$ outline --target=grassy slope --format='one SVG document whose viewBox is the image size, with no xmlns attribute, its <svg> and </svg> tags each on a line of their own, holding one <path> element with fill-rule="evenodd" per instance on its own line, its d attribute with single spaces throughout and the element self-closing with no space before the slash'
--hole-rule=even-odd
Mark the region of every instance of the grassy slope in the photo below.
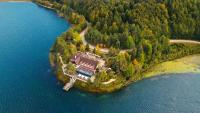
<svg viewBox="0 0 200 113">
<path fill-rule="evenodd" d="M 173 73 L 200 73 L 200 63 L 199 58 L 200 60 L 200 55 L 191 55 L 193 56 L 189 56 L 175 60 L 171 61 L 164 62 L 153 67 L 146 73 L 144 74 L 145 78 L 153 77 L 153 76 L 166 74 Z"/>
</svg>

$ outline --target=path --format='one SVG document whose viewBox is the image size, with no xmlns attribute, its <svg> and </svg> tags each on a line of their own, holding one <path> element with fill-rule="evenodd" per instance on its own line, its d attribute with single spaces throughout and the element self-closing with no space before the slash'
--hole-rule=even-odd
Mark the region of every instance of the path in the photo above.
<svg viewBox="0 0 200 113">
<path fill-rule="evenodd" d="M 106 85 L 111 83 L 115 81 L 117 79 L 110 79 L 109 81 L 105 82 L 101 83 L 105 85 Z"/>
<path fill-rule="evenodd" d="M 174 43 L 189 43 L 196 44 L 200 44 L 200 42 L 199 41 L 189 40 L 173 39 L 168 42 L 173 44 Z M 87 46 L 85 45 L 89 44 L 89 48 L 92 50 L 96 47 L 88 43 L 85 39 L 85 34 L 87 33 L 88 29 L 88 27 L 80 33 L 81 38 L 84 45 Z M 107 48 L 100 48 L 100 52 L 105 53 L 103 54 L 108 54 L 109 53 L 109 49 Z M 131 51 L 133 49 L 123 49 L 125 50 L 120 50 L 120 53 L 124 53 L 128 51 Z"/>
<path fill-rule="evenodd" d="M 89 48 L 92 50 L 96 47 L 88 43 L 85 39 L 85 34 L 87 33 L 88 29 L 88 27 L 80 33 L 81 38 L 84 45 L 87 46 L 85 45 L 89 44 Z M 109 49 L 107 48 L 100 48 L 100 52 L 107 54 L 109 53 Z"/>
<path fill-rule="evenodd" d="M 200 42 L 199 41 L 189 40 L 183 40 L 179 39 L 181 40 L 177 39 L 173 39 L 175 40 L 170 40 L 170 43 L 187 43 L 196 44 L 200 44 Z"/>
</svg>

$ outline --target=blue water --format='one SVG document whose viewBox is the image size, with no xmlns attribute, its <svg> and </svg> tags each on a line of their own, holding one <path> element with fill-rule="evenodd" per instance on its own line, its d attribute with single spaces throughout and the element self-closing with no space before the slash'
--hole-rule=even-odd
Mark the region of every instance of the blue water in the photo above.
<svg viewBox="0 0 200 113">
<path fill-rule="evenodd" d="M 76 89 L 73 89 L 66 93 L 62 90 L 62 86 L 58 84 L 54 74 L 51 72 L 48 59 L 48 55 L 49 49 L 54 42 L 56 37 L 62 32 L 69 28 L 69 24 L 64 20 L 60 18 L 52 11 L 39 7 L 32 3 L 8 3 L 0 3 L 0 113 L 200 113 L 200 76 L 197 74 L 186 74 L 158 77 L 144 80 L 134 84 L 120 91 L 110 94 L 99 95 L 82 92 Z"/>
</svg>

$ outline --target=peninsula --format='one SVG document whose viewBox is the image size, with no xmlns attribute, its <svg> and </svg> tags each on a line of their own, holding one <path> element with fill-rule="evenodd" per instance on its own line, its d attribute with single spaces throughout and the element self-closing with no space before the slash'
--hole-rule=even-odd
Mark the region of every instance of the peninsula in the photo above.
<svg viewBox="0 0 200 113">
<path fill-rule="evenodd" d="M 50 51 L 50 61 L 55 70 L 58 80 L 64 84 L 63 90 L 68 90 L 73 86 L 86 91 L 99 93 L 116 91 L 126 86 L 131 83 L 145 78 L 143 73 L 149 70 L 153 66 L 162 62 L 172 60 L 186 56 L 200 53 L 200 43 L 197 41 L 200 40 L 200 14 L 199 1 L 193 0 L 185 0 L 184 2 L 180 0 L 173 1 L 167 0 L 159 0 L 161 1 L 151 0 L 146 1 L 140 0 L 71 0 L 60 0 L 56 1 L 52 0 L 35 0 L 36 3 L 47 8 L 53 9 L 62 17 L 68 20 L 72 24 L 71 28 L 59 36 Z"/>
</svg>

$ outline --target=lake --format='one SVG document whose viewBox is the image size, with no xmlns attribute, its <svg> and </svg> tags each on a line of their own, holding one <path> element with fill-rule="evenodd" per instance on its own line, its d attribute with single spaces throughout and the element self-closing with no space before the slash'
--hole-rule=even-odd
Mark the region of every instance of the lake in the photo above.
<svg viewBox="0 0 200 113">
<path fill-rule="evenodd" d="M 68 92 L 64 92 L 61 85 L 59 84 L 50 68 L 48 57 L 49 51 L 57 36 L 70 27 L 70 25 L 65 20 L 58 17 L 55 12 L 38 6 L 30 2 L 1 2 L 0 5 L 0 77 L 0 113 L 200 113 L 200 78 L 199 74 L 190 73 L 184 74 L 175 74 L 151 78 L 140 81 L 120 91 L 109 94 L 94 94 L 83 92 L 73 88 Z"/>
</svg>

